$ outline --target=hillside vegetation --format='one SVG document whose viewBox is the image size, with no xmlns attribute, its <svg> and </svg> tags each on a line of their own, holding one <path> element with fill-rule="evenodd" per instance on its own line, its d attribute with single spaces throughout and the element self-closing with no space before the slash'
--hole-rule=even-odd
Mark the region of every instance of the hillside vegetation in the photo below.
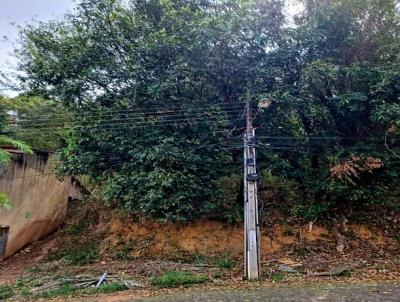
<svg viewBox="0 0 400 302">
<path fill-rule="evenodd" d="M 125 1 L 109 0 L 79 0 L 76 10 L 59 21 L 35 24 L 22 28 L 19 49 L 21 83 L 32 95 L 62 103 L 65 111 L 51 112 L 24 129 L 32 136 L 55 133 L 62 126 L 62 150 L 57 170 L 60 177 L 87 175 L 96 188 L 95 193 L 111 206 L 165 220 L 188 221 L 201 217 L 216 218 L 231 221 L 241 221 L 243 102 L 249 99 L 255 108 L 261 98 L 272 102 L 268 109 L 258 110 L 254 121 L 258 137 L 257 145 L 261 174 L 261 203 L 267 205 L 273 202 L 288 214 L 307 221 L 332 217 L 345 217 L 368 208 L 398 210 L 400 161 L 399 133 L 400 129 L 400 23 L 399 8 L 396 0 L 303 0 L 303 9 L 290 19 L 285 12 L 285 0 L 226 0 L 222 1 L 176 0 Z"/>
</svg>

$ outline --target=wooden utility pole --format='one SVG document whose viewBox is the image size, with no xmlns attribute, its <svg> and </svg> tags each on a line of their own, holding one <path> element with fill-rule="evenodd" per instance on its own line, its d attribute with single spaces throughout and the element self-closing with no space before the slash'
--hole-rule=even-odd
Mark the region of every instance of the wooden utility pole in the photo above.
<svg viewBox="0 0 400 302">
<path fill-rule="evenodd" d="M 248 280 L 257 280 L 260 276 L 260 234 L 258 214 L 258 200 L 257 196 L 258 178 L 256 163 L 255 136 L 255 131 L 252 124 L 252 113 L 249 98 L 246 103 L 246 130 L 244 138 L 244 238 L 245 244 L 244 253 L 245 275 Z"/>
</svg>

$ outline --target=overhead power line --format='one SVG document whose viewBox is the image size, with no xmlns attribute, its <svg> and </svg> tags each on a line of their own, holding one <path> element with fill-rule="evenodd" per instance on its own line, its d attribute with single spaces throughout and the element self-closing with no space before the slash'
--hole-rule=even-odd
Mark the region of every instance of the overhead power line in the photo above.
<svg viewBox="0 0 400 302">
<path fill-rule="evenodd" d="M 179 148 L 182 152 L 189 151 L 198 150 L 206 148 L 215 147 L 214 151 L 225 150 L 233 150 L 242 149 L 244 145 L 235 143 L 235 144 L 228 146 L 224 146 L 220 144 L 204 144 L 200 146 L 195 147 Z M 105 166 L 109 168 L 114 167 L 121 164 L 128 163 L 132 161 L 132 159 L 127 158 L 125 159 L 121 159 L 117 160 L 113 159 L 109 161 L 105 162 L 100 162 L 95 164 L 95 167 L 101 168 L 101 166 Z M 37 177 L 47 175 L 55 175 L 57 172 L 46 172 L 42 173 L 34 174 L 30 175 L 18 176 L 10 178 L 2 178 L 8 180 L 19 179 L 23 179 L 33 177 Z M 112 157 L 97 157 L 96 160 L 106 160 Z M 90 166 L 93 166 L 93 163 L 90 163 Z"/>
<path fill-rule="evenodd" d="M 56 127 L 46 128 L 38 128 L 20 129 L 21 132 L 30 133 L 59 130 L 62 129 L 84 129 L 91 130 L 106 129 L 104 130 L 111 129 L 115 129 L 120 126 L 125 126 L 124 129 L 136 130 L 139 129 L 150 129 L 150 127 L 175 126 L 181 126 L 187 124 L 194 125 L 207 124 L 213 122 L 218 122 L 218 120 L 212 119 L 208 119 L 194 122 L 194 121 L 184 119 L 180 120 L 161 123 L 151 123 L 141 124 L 138 126 L 132 125 L 132 123 L 126 123 L 104 124 L 95 126 L 95 125 L 78 126 L 72 127 L 62 127 L 54 128 Z M 179 121 L 179 125 L 175 124 Z"/>
<path fill-rule="evenodd" d="M 183 112 L 192 112 L 208 110 L 214 110 L 214 111 L 232 108 L 240 109 L 244 107 L 244 103 L 238 102 L 229 104 L 225 103 L 218 104 L 197 104 L 193 106 L 190 104 L 184 103 L 179 107 L 168 107 L 168 104 L 164 107 L 157 107 L 141 108 L 111 109 L 107 110 L 93 111 L 90 113 L 81 114 L 80 112 L 74 112 L 70 115 L 79 116 L 96 116 L 116 114 L 125 114 L 133 113 L 141 115 L 154 114 L 161 114 Z M 281 101 L 272 103 L 276 106 L 279 105 L 319 105 L 323 108 L 330 109 L 337 109 L 351 111 L 351 108 L 342 108 L 335 106 L 327 106 L 323 104 L 308 104 L 303 102 L 289 101 Z M 44 120 L 50 119 L 53 120 L 58 118 L 59 119 L 63 118 L 68 114 L 64 113 L 55 113 L 47 115 L 42 113 L 41 117 L 48 117 Z M 357 112 L 372 111 L 369 109 L 363 109 L 361 110 L 355 110 L 351 112 Z M 37 120 L 25 118 L 21 118 L 21 120 L 32 121 L 39 121 Z M 80 110 L 90 110 L 90 108 L 83 108 Z M 2 106 L 6 109 L 10 109 L 8 106 Z M 187 108 L 183 108 L 184 105 Z M 79 110 L 79 108 L 74 109 Z"/>
<path fill-rule="evenodd" d="M 202 113 L 205 115 L 201 117 L 199 113 L 180 114 L 161 116 L 134 116 L 136 115 L 115 118 L 101 117 L 95 118 L 91 117 L 90 119 L 83 119 L 79 121 L 68 121 L 54 122 L 50 120 L 46 122 L 35 123 L 34 126 L 41 125 L 55 125 L 72 124 L 70 125 L 78 124 L 94 122 L 108 121 L 112 122 L 115 121 L 150 122 L 152 121 L 150 119 L 158 120 L 156 119 L 166 119 L 167 122 L 169 118 L 177 117 L 177 118 L 181 117 L 185 119 L 198 118 L 224 118 L 224 114 L 229 116 L 234 115 L 238 112 L 234 110 L 228 110 L 230 111 L 211 112 L 216 115 L 212 116 L 208 112 Z M 25 121 L 18 121 L 17 125 L 24 126 Z M 173 121 L 174 119 L 170 119 Z"/>
<path fill-rule="evenodd" d="M 153 115 L 175 113 L 206 112 L 208 111 L 213 112 L 217 112 L 232 109 L 239 109 L 243 108 L 243 104 L 237 104 L 227 105 L 229 104 L 215 107 L 211 105 L 202 106 L 185 108 L 159 108 L 156 110 L 146 110 L 128 109 L 114 110 L 94 111 L 90 111 L 85 113 L 75 112 L 70 112 L 71 115 L 79 117 L 96 116 L 102 116 L 122 114 L 134 114 L 140 116 Z M 51 119 L 58 117 L 64 117 L 68 114 L 64 113 L 56 113 L 48 115 L 44 114 L 38 116 L 47 117 L 46 120 Z M 21 120 L 30 120 L 25 118 L 21 118 Z M 33 121 L 37 121 L 39 119 L 30 119 Z"/>
</svg>

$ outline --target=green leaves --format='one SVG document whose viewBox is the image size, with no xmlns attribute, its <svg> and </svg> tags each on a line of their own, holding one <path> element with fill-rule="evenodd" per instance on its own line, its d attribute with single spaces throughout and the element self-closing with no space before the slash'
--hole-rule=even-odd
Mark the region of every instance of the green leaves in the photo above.
<svg viewBox="0 0 400 302">
<path fill-rule="evenodd" d="M 31 147 L 24 143 L 20 141 L 12 139 L 8 137 L 2 136 L 0 136 L 0 146 L 5 147 L 10 147 L 15 148 L 21 151 L 25 154 L 33 154 Z"/>
<path fill-rule="evenodd" d="M 10 163 L 11 159 L 11 158 L 10 154 L 6 151 L 2 150 L 0 150 L 0 165 L 4 166 Z"/>
<path fill-rule="evenodd" d="M 396 1 L 359 0 L 339 1 L 306 1 L 305 10 L 295 17 L 295 26 L 285 23 L 283 12 L 285 1 L 229 0 L 225 1 L 163 0 L 121 2 L 108 0 L 81 0 L 76 11 L 58 22 L 42 23 L 25 28 L 22 32 L 20 55 L 23 80 L 32 91 L 62 100 L 72 120 L 65 121 L 71 128 L 58 170 L 61 175 L 87 174 L 97 181 L 106 200 L 114 205 L 165 219 L 184 220 L 206 215 L 227 216 L 225 209 L 232 208 L 232 217 L 237 217 L 237 206 L 231 194 L 224 195 L 224 186 L 231 187 L 230 175 L 240 173 L 242 155 L 235 140 L 241 133 L 242 100 L 248 98 L 254 103 L 266 96 L 273 101 L 268 109 L 258 114 L 254 123 L 261 140 L 261 165 L 268 165 L 268 180 L 287 199 L 298 199 L 299 205 L 295 212 L 307 219 L 312 219 L 341 204 L 362 202 L 396 194 L 391 184 L 397 181 L 399 168 L 394 155 L 400 148 L 398 139 L 400 87 L 399 56 L 399 17 L 395 7 Z M 352 185 L 332 178 L 331 168 L 353 157 L 380 158 L 384 164 L 381 169 L 363 173 Z M 291 184 L 291 189 L 286 193 L 278 184 Z M 229 198 L 230 207 L 223 207 L 224 198 Z M 173 113 L 165 114 L 172 107 Z"/>
<path fill-rule="evenodd" d="M 8 194 L 6 194 L 2 192 L 0 192 L 0 209 L 2 208 L 6 209 L 10 209 L 12 208 L 12 204 L 7 195 Z"/>
</svg>

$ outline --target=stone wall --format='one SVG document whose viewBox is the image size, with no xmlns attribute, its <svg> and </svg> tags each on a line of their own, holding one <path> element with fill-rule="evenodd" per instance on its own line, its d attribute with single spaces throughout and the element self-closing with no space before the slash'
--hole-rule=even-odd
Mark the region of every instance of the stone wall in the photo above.
<svg viewBox="0 0 400 302">
<path fill-rule="evenodd" d="M 65 217 L 68 197 L 70 190 L 70 181 L 59 182 L 53 173 L 54 155 L 47 152 L 38 152 L 34 155 L 26 156 L 17 151 L 10 151 L 13 156 L 12 163 L 6 167 L 1 168 L 0 173 L 0 191 L 7 194 L 13 205 L 12 209 L 4 209 L 0 208 L 0 225 L 4 225 L 9 226 L 9 233 L 8 240 L 4 257 L 8 257 L 15 253 L 26 245 L 39 239 L 47 235 L 55 230 Z"/>
</svg>

